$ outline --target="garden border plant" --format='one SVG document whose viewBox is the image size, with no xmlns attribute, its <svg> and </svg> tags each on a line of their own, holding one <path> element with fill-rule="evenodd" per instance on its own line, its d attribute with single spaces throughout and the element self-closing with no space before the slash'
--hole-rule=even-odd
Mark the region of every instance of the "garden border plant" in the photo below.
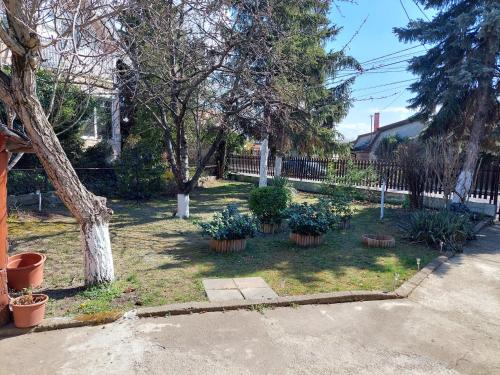
<svg viewBox="0 0 500 375">
<path fill-rule="evenodd" d="M 249 201 L 249 207 L 253 214 L 259 219 L 261 232 L 266 233 L 274 233 L 279 232 L 282 228 L 283 220 L 285 217 L 285 212 L 292 202 L 293 194 L 286 179 L 277 179 L 279 180 L 274 180 L 272 185 L 264 187 L 257 187 L 251 191 Z"/>
<path fill-rule="evenodd" d="M 288 224 L 291 230 L 290 238 L 293 242 L 302 247 L 320 245 L 324 240 L 324 235 L 331 229 L 337 226 L 339 222 L 339 218 L 333 213 L 332 204 L 329 200 L 324 199 L 320 199 L 319 203 L 313 204 L 304 203 L 291 205 L 287 211 L 288 217 Z"/>
<path fill-rule="evenodd" d="M 204 234 L 211 236 L 210 248 L 215 251 L 220 252 L 227 252 L 244 250 L 246 246 L 246 239 L 254 236 L 257 230 L 257 225 L 258 221 L 253 217 L 249 215 L 240 213 L 236 205 L 229 205 L 221 212 L 214 215 L 212 220 L 198 223 Z"/>
</svg>

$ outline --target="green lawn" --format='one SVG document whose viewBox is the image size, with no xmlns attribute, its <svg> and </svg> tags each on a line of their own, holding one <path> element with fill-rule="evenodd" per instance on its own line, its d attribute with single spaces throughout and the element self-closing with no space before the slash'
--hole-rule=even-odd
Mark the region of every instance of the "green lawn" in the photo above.
<svg viewBox="0 0 500 375">
<path fill-rule="evenodd" d="M 248 241 L 248 247 L 244 252 L 226 255 L 215 254 L 208 249 L 208 239 L 203 237 L 194 221 L 210 217 L 229 203 L 236 203 L 246 210 L 250 184 L 226 181 L 212 183 L 207 187 L 198 189 L 191 197 L 191 220 L 181 220 L 171 217 L 175 207 L 175 199 L 154 200 L 140 203 L 121 201 L 109 202 L 115 213 L 111 223 L 111 234 L 117 281 L 106 289 L 82 290 L 82 259 L 78 239 L 79 230 L 76 222 L 62 210 L 51 209 L 43 215 L 26 212 L 13 213 L 9 218 L 11 253 L 27 250 L 45 252 L 48 257 L 43 288 L 51 298 L 48 313 L 52 315 L 82 314 L 116 309 L 127 310 L 139 305 L 147 306 L 178 302 L 206 300 L 200 280 L 207 277 L 229 277 L 262 276 L 280 296 L 346 290 L 392 290 L 394 274 L 399 273 L 401 283 L 416 272 L 416 258 L 421 258 L 423 266 L 437 255 L 435 251 L 422 246 L 410 244 L 400 238 L 396 224 L 403 211 L 396 207 L 389 207 L 386 212 L 386 219 L 383 223 L 378 220 L 378 209 L 375 205 L 357 204 L 351 230 L 329 232 L 324 245 L 316 248 L 301 249 L 290 244 L 287 233 L 275 235 L 261 235 Z M 397 247 L 390 249 L 369 249 L 362 246 L 360 239 L 362 233 L 390 233 L 397 237 Z M 299 201 L 316 199 L 314 195 L 300 193 L 294 198 Z"/>
</svg>

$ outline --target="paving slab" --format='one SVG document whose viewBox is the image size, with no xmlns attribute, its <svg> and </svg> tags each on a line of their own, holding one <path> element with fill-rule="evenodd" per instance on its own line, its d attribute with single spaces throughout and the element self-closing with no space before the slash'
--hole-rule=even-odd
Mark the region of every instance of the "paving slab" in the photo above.
<svg viewBox="0 0 500 375">
<path fill-rule="evenodd" d="M 233 279 L 227 278 L 223 279 L 203 279 L 202 282 L 205 289 L 206 290 L 213 290 L 232 289 L 237 289 L 237 287 Z"/>
<path fill-rule="evenodd" d="M 237 287 L 241 289 L 244 288 L 270 288 L 270 286 L 264 281 L 262 277 L 249 277 L 245 278 L 235 278 L 233 279 Z"/>
<path fill-rule="evenodd" d="M 243 300 L 244 298 L 243 296 L 238 289 L 230 289 L 212 290 L 208 289 L 210 290 L 206 290 L 207 298 L 208 296 L 209 301 L 216 302 L 230 301 L 237 300 Z"/>
<path fill-rule="evenodd" d="M 271 288 L 267 287 L 268 288 L 241 288 L 240 290 L 243 295 L 245 299 L 250 300 L 269 299 L 268 300 L 276 299 L 279 297 L 278 296 Z"/>
</svg>

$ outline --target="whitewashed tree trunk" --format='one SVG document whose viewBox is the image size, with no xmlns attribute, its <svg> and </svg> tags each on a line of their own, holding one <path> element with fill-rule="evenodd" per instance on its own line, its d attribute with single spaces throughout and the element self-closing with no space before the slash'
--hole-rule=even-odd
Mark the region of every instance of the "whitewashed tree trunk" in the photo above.
<svg viewBox="0 0 500 375">
<path fill-rule="evenodd" d="M 282 169 L 282 163 L 283 159 L 281 155 L 277 154 L 275 158 L 274 177 L 276 178 L 281 177 Z"/>
<path fill-rule="evenodd" d="M 259 174 L 260 172 L 259 181 L 259 187 L 262 187 L 267 186 L 267 182 L 268 162 L 268 156 L 269 152 L 268 145 L 268 139 L 270 137 L 266 134 L 264 138 L 261 143 L 260 152 L 260 163 Z"/>
<path fill-rule="evenodd" d="M 111 119 L 111 131 L 112 135 L 111 137 L 112 157 L 113 161 L 121 157 L 121 145 L 122 141 L 121 137 L 120 118 L 120 108 L 119 93 L 116 93 L 113 98 L 111 108 L 112 108 Z"/>
<path fill-rule="evenodd" d="M 489 82 L 483 80 L 480 84 L 479 88 L 480 92 L 477 102 L 477 109 L 475 113 L 466 151 L 466 156 L 460 173 L 458 178 L 452 200 L 453 203 L 465 203 L 472 188 L 473 181 L 480 150 L 480 145 L 484 135 L 485 123 L 488 116 L 488 110 Z"/>
<path fill-rule="evenodd" d="M 81 224 L 81 240 L 84 253 L 85 283 L 91 285 L 108 282 L 114 278 L 114 270 L 109 231 L 109 225 L 107 221 L 95 221 Z"/>
<path fill-rule="evenodd" d="M 0 72 L 0 100 L 15 111 L 30 138 L 35 152 L 55 189 L 56 193 L 81 226 L 83 253 L 85 261 L 85 279 L 87 284 L 110 282 L 114 279 L 112 255 L 108 229 L 108 223 L 113 211 L 106 207 L 106 198 L 98 197 L 87 190 L 80 181 L 75 171 L 67 157 L 48 119 L 38 98 L 36 90 L 36 71 L 38 63 L 36 49 L 40 44 L 37 34 L 29 31 L 21 22 L 21 10 L 16 2 L 11 2 L 8 14 L 9 23 L 18 26 L 9 28 L 12 33 L 16 33 L 17 39 L 22 46 L 17 45 L 12 51 L 12 68 L 9 76 L 4 72 Z"/>
<path fill-rule="evenodd" d="M 190 201 L 189 194 L 177 194 L 177 211 L 176 216 L 180 218 L 189 218 L 190 214 L 189 209 L 189 205 Z"/>
</svg>

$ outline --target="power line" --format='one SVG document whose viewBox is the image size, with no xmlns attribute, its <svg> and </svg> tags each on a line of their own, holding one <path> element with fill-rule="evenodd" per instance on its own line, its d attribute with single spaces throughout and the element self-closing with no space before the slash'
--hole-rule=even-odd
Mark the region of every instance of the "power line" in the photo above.
<svg viewBox="0 0 500 375">
<path fill-rule="evenodd" d="M 352 100 L 357 102 L 360 101 L 366 101 L 379 100 L 389 98 L 399 94 L 399 92 L 392 93 L 394 94 L 378 97 L 372 97 L 372 96 L 365 98 L 353 98 Z"/>
<path fill-rule="evenodd" d="M 402 52 L 408 51 L 420 47 L 420 45 L 416 45 L 418 46 L 415 46 L 407 48 L 397 51 L 378 57 L 370 59 L 360 63 L 362 65 L 373 61 L 378 60 L 385 57 L 392 56 L 398 54 Z"/>
<path fill-rule="evenodd" d="M 387 83 L 385 84 L 368 87 L 357 89 L 353 90 L 353 92 L 369 90 L 370 89 L 382 87 L 389 86 L 393 85 L 407 82 L 414 81 L 417 79 L 415 78 L 411 79 L 410 79 L 398 81 Z"/>
<path fill-rule="evenodd" d="M 416 0 L 412 0 L 415 5 L 416 5 L 419 10 L 430 23 L 431 20 L 430 19 L 421 7 Z"/>
<path fill-rule="evenodd" d="M 399 0 L 400 3 L 410 23 L 411 21 L 412 23 L 412 21 L 404 5 L 402 0 Z"/>
</svg>

